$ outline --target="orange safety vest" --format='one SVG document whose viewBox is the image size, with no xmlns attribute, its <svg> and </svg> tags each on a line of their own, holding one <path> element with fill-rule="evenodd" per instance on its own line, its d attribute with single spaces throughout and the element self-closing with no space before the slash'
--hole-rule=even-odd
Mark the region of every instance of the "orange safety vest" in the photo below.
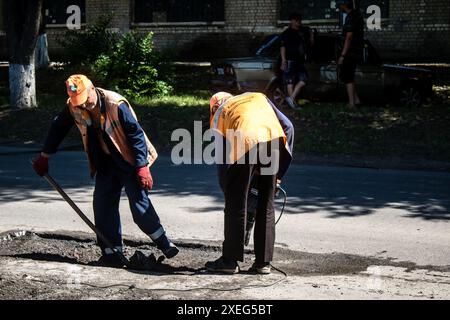
<svg viewBox="0 0 450 320">
<path fill-rule="evenodd" d="M 136 115 L 129 102 L 123 97 L 117 93 L 100 88 L 96 88 L 100 93 L 105 102 L 105 117 L 101 116 L 101 128 L 107 133 L 113 144 L 124 159 L 125 161 L 134 166 L 135 164 L 135 156 L 125 133 L 121 125 L 118 114 L 119 105 L 124 102 L 130 109 L 133 116 L 137 119 Z M 96 170 L 90 160 L 88 144 L 87 129 L 87 124 L 91 122 L 89 114 L 86 110 L 72 106 L 69 99 L 67 103 L 71 114 L 81 134 L 85 152 L 87 153 L 90 168 L 91 176 L 95 176 Z M 144 132 L 148 153 L 147 159 L 150 167 L 156 160 L 158 155 L 156 150 Z"/>
<path fill-rule="evenodd" d="M 275 113 L 266 96 L 261 93 L 248 92 L 229 99 L 219 107 L 211 120 L 211 128 L 228 140 L 231 146 L 230 154 L 228 156 L 228 161 L 234 163 L 260 142 L 268 142 L 280 138 L 284 138 L 284 143 L 286 143 L 286 136 Z M 227 130 L 233 130 L 234 136 L 227 134 Z"/>
</svg>

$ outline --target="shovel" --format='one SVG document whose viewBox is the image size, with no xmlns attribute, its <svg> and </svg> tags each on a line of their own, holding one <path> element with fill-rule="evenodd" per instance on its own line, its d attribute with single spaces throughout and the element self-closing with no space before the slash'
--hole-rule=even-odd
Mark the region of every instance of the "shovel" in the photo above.
<svg viewBox="0 0 450 320">
<path fill-rule="evenodd" d="M 123 253 L 116 249 L 111 243 L 95 226 L 81 210 L 65 192 L 53 178 L 47 173 L 42 177 L 47 181 L 64 199 L 74 210 L 78 215 L 89 227 L 107 247 L 113 251 L 128 268 L 130 268 L 131 264 L 129 260 L 123 255 Z"/>
</svg>

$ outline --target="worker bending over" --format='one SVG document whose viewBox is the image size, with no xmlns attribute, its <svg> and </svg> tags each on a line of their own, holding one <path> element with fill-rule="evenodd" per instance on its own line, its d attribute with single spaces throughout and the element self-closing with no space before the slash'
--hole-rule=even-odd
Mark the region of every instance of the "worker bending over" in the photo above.
<svg viewBox="0 0 450 320">
<path fill-rule="evenodd" d="M 206 267 L 209 271 L 234 274 L 239 272 L 238 261 L 244 261 L 244 244 L 248 193 L 253 176 L 258 175 L 257 183 L 258 195 L 255 223 L 254 240 L 255 261 L 250 271 L 265 274 L 270 273 L 270 264 L 273 258 L 275 235 L 274 197 L 277 179 L 282 177 L 288 168 L 292 158 L 292 135 L 289 140 L 278 117 L 282 117 L 286 132 L 293 134 L 292 123 L 277 110 L 264 94 L 258 93 L 246 93 L 236 96 L 223 92 L 219 92 L 212 96 L 210 103 L 210 125 L 215 135 L 216 153 L 216 161 L 219 161 L 219 181 L 225 196 L 225 210 L 224 239 L 221 257 L 215 261 L 206 262 Z"/>
<path fill-rule="evenodd" d="M 89 162 L 91 177 L 95 177 L 95 186 L 93 204 L 96 228 L 114 245 L 116 250 L 122 252 L 122 245 L 121 224 L 119 212 L 119 203 L 122 189 L 125 188 L 134 222 L 152 239 L 167 258 L 171 258 L 178 254 L 179 250 L 168 238 L 157 214 L 149 198 L 148 192 L 153 186 L 153 181 L 149 168 L 157 158 L 157 153 L 141 127 L 131 106 L 127 100 L 117 93 L 95 87 L 85 75 L 71 75 L 66 82 L 68 97 L 67 105 L 52 122 L 41 153 L 33 162 L 33 167 L 39 176 L 44 176 L 48 171 L 49 154 L 55 154 L 59 146 L 74 124 L 79 129 Z M 121 268 L 124 264 L 114 252 L 98 239 L 99 246 L 103 252 L 99 264 Z"/>
</svg>

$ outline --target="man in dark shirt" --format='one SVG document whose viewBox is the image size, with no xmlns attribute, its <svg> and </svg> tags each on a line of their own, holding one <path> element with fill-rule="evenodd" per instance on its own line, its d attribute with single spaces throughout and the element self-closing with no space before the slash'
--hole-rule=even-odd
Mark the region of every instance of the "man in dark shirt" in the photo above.
<svg viewBox="0 0 450 320">
<path fill-rule="evenodd" d="M 172 258 L 180 251 L 168 238 L 148 195 L 148 190 L 152 189 L 153 181 L 149 168 L 152 153 L 150 144 L 131 107 L 125 98 L 113 92 L 94 87 L 91 81 L 83 75 L 72 75 L 66 82 L 69 99 L 67 104 L 58 115 L 53 119 L 41 153 L 33 162 L 33 167 L 38 175 L 43 176 L 48 172 L 48 163 L 50 155 L 56 153 L 57 149 L 72 127 L 76 124 L 81 133 L 91 169 L 91 175 L 95 177 L 95 185 L 93 205 L 94 211 L 95 225 L 114 246 L 114 248 L 108 248 L 98 239 L 102 252 L 99 264 L 115 267 L 122 267 L 123 263 L 113 251 L 122 251 L 122 241 L 119 205 L 122 190 L 124 187 L 128 198 L 133 219 L 140 229 L 150 237 L 167 258 Z"/>
<path fill-rule="evenodd" d="M 302 19 L 300 14 L 295 13 L 290 16 L 290 26 L 281 35 L 282 42 L 280 51 L 282 60 L 281 65 L 281 69 L 284 73 L 284 80 L 287 86 L 288 96 L 286 97 L 286 101 L 290 107 L 297 110 L 298 106 L 296 100 L 302 89 L 307 83 L 308 79 L 308 75 L 305 64 L 308 49 L 313 45 L 314 39 L 313 35 L 310 29 L 302 26 Z"/>
<path fill-rule="evenodd" d="M 353 0 L 341 0 L 336 3 L 342 11 L 346 13 L 346 17 L 343 29 L 344 43 L 341 55 L 338 61 L 341 81 L 346 84 L 350 107 L 355 107 L 361 103 L 355 87 L 355 76 L 357 65 L 361 60 L 363 55 L 364 41 L 364 20 L 359 10 L 354 8 Z"/>
</svg>

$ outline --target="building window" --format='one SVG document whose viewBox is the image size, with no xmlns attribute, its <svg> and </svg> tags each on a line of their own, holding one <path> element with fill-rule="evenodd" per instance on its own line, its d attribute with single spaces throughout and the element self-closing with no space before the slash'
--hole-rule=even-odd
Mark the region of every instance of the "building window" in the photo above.
<svg viewBox="0 0 450 320">
<path fill-rule="evenodd" d="M 85 23 L 86 19 L 85 10 L 85 0 L 44 0 L 43 6 L 44 10 L 45 17 L 45 21 L 47 25 L 65 25 L 68 17 L 72 14 L 67 12 L 67 8 L 72 5 L 76 5 L 80 7 L 81 11 L 81 23 Z"/>
<path fill-rule="evenodd" d="M 304 20 L 326 20 L 330 19 L 335 20 L 339 20 L 339 9 L 335 6 L 336 0 L 280 0 L 280 20 L 287 21 L 291 13 L 296 12 L 300 13 Z M 361 11 L 366 18 L 368 16 L 366 12 L 368 7 L 371 5 L 378 5 L 381 9 L 382 18 L 388 18 L 389 10 L 389 0 L 355 0 Z"/>
<path fill-rule="evenodd" d="M 139 23 L 153 23 L 176 22 L 207 22 L 224 21 L 224 0 L 135 0 L 134 5 L 134 22 Z"/>
<path fill-rule="evenodd" d="M 289 15 L 294 12 L 299 13 L 302 15 L 303 20 L 325 20 L 329 19 L 338 20 L 339 18 L 339 13 L 335 6 L 335 1 L 325 0 L 281 0 L 280 7 L 280 20 L 285 21 L 289 20 Z"/>
</svg>

